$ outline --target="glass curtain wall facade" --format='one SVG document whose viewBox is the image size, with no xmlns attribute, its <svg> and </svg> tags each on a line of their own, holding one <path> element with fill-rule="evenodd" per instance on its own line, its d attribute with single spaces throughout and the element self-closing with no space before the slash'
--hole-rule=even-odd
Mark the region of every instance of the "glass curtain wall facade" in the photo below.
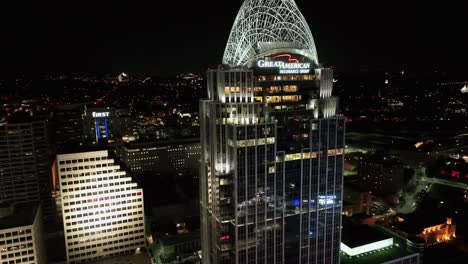
<svg viewBox="0 0 468 264">
<path fill-rule="evenodd" d="M 263 262 L 281 262 L 283 257 L 283 248 L 282 250 L 284 213 L 283 209 L 284 178 L 281 173 L 276 173 L 276 121 L 267 115 L 264 103 L 255 103 L 253 90 L 254 78 L 253 71 L 240 69 L 221 69 L 208 72 L 210 100 L 201 101 L 202 117 L 202 176 L 201 181 L 202 227 L 203 258 L 205 263 L 248 263 L 250 258 Z"/>
<path fill-rule="evenodd" d="M 201 139 L 202 158 L 200 187 L 203 263 L 339 263 L 341 231 L 345 122 L 343 117 L 337 115 L 338 100 L 332 96 L 333 80 L 333 71 L 318 64 L 314 41 L 307 25 L 293 0 L 254 1 L 246 0 L 236 19 L 223 60 L 224 64 L 208 72 L 208 99 L 200 101 Z M 237 38 L 244 33 L 250 38 Z M 253 28 L 257 29 L 255 33 L 249 31 Z M 276 19 L 268 19 L 274 15 Z"/>
</svg>

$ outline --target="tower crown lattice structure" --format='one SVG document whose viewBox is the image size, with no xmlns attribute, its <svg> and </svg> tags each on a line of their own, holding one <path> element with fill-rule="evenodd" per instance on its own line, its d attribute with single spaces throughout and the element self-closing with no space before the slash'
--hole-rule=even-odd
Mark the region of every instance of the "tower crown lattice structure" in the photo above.
<svg viewBox="0 0 468 264">
<path fill-rule="evenodd" d="M 318 64 L 318 58 L 315 43 L 309 27 L 305 19 L 301 13 L 294 0 L 246 0 L 243 4 L 235 20 L 223 57 L 223 63 L 233 65 L 245 65 L 251 61 L 259 57 L 274 54 L 272 53 L 287 51 L 294 51 L 299 54 L 303 55 Z"/>
</svg>

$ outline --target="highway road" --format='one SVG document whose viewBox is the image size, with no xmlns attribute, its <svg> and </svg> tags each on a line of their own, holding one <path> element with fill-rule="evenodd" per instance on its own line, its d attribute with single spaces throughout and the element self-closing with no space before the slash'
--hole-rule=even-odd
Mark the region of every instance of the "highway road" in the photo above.
<svg viewBox="0 0 468 264">
<path fill-rule="evenodd" d="M 442 179 L 434 178 L 421 177 L 420 180 L 424 182 L 427 182 L 433 184 L 438 184 L 447 186 L 457 188 L 468 190 L 468 184 L 464 183 L 447 180 Z"/>
</svg>

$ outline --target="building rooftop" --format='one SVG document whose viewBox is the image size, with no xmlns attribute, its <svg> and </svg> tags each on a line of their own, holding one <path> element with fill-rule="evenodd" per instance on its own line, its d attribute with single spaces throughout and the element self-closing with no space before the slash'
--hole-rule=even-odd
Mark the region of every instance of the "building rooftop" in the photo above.
<svg viewBox="0 0 468 264">
<path fill-rule="evenodd" d="M 351 248 L 353 248 L 384 240 L 391 237 L 367 225 L 357 225 L 353 224 L 348 221 L 343 220 L 342 241 L 344 244 Z"/>
<path fill-rule="evenodd" d="M 410 213 L 412 214 L 399 215 L 400 219 L 401 218 L 405 220 L 402 222 L 396 222 L 392 225 L 397 229 L 402 231 L 408 234 L 418 234 L 422 232 L 425 228 L 434 226 L 446 223 L 446 217 L 440 214 L 434 214 L 414 213 Z"/>
<path fill-rule="evenodd" d="M 14 205 L 13 212 L 11 215 L 3 216 L 5 217 L 0 218 L 0 230 L 32 225 L 34 222 L 35 217 L 37 213 L 38 208 L 38 204 L 30 204 L 26 204 Z"/>
<path fill-rule="evenodd" d="M 348 219 L 343 219 L 342 244 L 344 244 L 351 248 L 356 248 L 380 241 L 392 239 L 392 245 L 371 250 L 354 256 L 350 256 L 344 252 L 342 246 L 341 257 L 341 264 L 375 264 L 384 263 L 411 255 L 416 253 L 406 248 L 406 239 L 393 232 L 378 225 L 372 226 L 358 225 L 354 224 Z"/>
<path fill-rule="evenodd" d="M 197 231 L 193 231 L 186 234 L 177 235 L 173 236 L 165 237 L 161 238 L 161 241 L 164 246 L 170 246 L 184 243 L 189 241 L 198 240 L 200 239 L 200 230 L 195 230 Z"/>
<path fill-rule="evenodd" d="M 125 147 L 129 149 L 147 147 L 160 147 L 170 145 L 183 144 L 200 143 L 200 138 L 195 138 L 191 137 L 189 138 L 185 138 L 174 140 L 167 140 L 167 139 L 146 141 L 137 141 L 133 142 L 125 143 Z"/>
<path fill-rule="evenodd" d="M 384 249 L 380 251 L 370 253 L 363 256 L 355 257 L 350 257 L 345 254 L 341 251 L 341 258 L 340 264 L 376 264 L 385 263 L 389 261 L 393 260 L 414 254 L 413 252 L 410 252 L 405 249 L 405 245 L 400 245 Z"/>
<path fill-rule="evenodd" d="M 43 118 L 32 115 L 30 113 L 23 111 L 19 111 L 12 114 L 6 118 L 6 124 L 20 124 L 27 123 L 44 121 L 44 119 Z"/>
<path fill-rule="evenodd" d="M 69 142 L 71 143 L 64 144 L 60 146 L 57 152 L 58 155 L 69 154 L 78 153 L 89 152 L 102 151 L 107 150 L 104 146 L 96 145 L 83 144 L 82 142 Z"/>
<path fill-rule="evenodd" d="M 55 108 L 56 110 L 63 111 L 74 111 L 83 112 L 84 110 L 85 105 L 82 103 L 78 103 L 80 104 L 66 104 L 56 105 Z"/>
</svg>

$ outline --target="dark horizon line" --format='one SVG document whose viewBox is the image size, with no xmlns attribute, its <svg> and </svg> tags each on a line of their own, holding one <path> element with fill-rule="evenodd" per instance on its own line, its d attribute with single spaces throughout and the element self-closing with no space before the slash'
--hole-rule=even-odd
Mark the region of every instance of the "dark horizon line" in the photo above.
<svg viewBox="0 0 468 264">
<path fill-rule="evenodd" d="M 135 75 L 142 77 L 143 76 L 157 78 L 173 78 L 179 75 L 190 74 L 200 75 L 204 76 L 209 69 L 216 69 L 216 66 L 213 67 L 208 67 L 204 70 L 190 71 L 191 70 L 184 71 L 180 71 L 177 73 L 167 73 L 163 74 L 152 71 L 113 71 L 104 72 L 102 71 L 58 71 L 38 72 L 10 73 L 0 72 L 0 80 L 19 79 L 41 79 L 49 76 L 54 77 L 66 76 L 69 77 L 96 77 L 115 76 L 115 77 L 124 72 L 130 76 Z M 468 79 L 468 73 L 467 69 L 449 69 L 449 67 L 429 69 L 413 69 L 410 67 L 396 67 L 392 66 L 386 67 L 363 67 L 353 70 L 339 70 L 341 69 L 333 66 L 327 66 L 328 68 L 332 68 L 335 74 L 362 74 L 369 73 L 367 74 L 387 73 L 397 73 L 401 71 L 405 71 L 405 74 L 428 74 L 437 72 L 458 75 L 465 75 Z"/>
</svg>

